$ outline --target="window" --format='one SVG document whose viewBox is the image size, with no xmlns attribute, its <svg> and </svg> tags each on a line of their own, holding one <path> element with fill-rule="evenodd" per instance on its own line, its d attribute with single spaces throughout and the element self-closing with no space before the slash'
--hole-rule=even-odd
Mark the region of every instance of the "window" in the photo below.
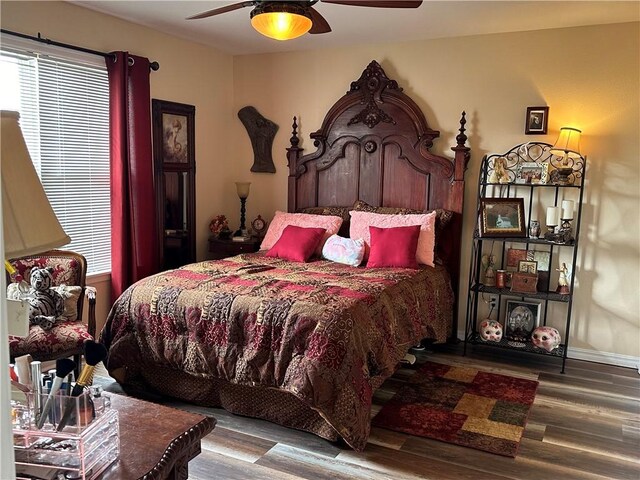
<svg viewBox="0 0 640 480">
<path fill-rule="evenodd" d="M 109 169 L 109 97 L 107 71 L 102 58 L 39 45 L 32 45 L 3 36 L 0 54 L 0 108 L 20 111 L 20 122 L 31 157 L 53 208 L 63 228 L 72 239 L 71 243 L 63 247 L 83 254 L 87 258 L 89 274 L 110 271 L 110 192 Z"/>
</svg>

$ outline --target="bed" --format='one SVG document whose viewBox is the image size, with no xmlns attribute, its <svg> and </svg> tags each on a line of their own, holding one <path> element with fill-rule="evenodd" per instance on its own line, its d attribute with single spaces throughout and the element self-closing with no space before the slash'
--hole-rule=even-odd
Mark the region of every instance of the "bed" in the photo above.
<svg viewBox="0 0 640 480">
<path fill-rule="evenodd" d="M 407 212 L 439 209 L 448 212 L 448 225 L 437 233 L 436 265 L 418 268 L 356 268 L 318 258 L 305 264 L 266 256 L 265 251 L 188 265 L 143 279 L 125 291 L 113 307 L 100 337 L 109 350 L 107 369 L 123 386 L 143 383 L 167 395 L 202 405 L 220 406 L 233 413 L 266 419 L 290 427 L 305 430 L 334 441 L 341 438 L 355 450 L 362 450 L 368 441 L 372 393 L 391 375 L 409 348 L 424 338 L 445 342 L 455 331 L 464 173 L 469 157 L 462 117 L 453 160 L 429 152 L 440 132 L 430 129 L 420 109 L 374 60 L 328 112 L 320 129 L 311 135 L 317 150 L 306 156 L 300 147 L 295 118 L 289 149 L 288 210 L 292 212 L 323 210 L 333 214 L 357 203 L 372 208 L 391 208 Z"/>
</svg>

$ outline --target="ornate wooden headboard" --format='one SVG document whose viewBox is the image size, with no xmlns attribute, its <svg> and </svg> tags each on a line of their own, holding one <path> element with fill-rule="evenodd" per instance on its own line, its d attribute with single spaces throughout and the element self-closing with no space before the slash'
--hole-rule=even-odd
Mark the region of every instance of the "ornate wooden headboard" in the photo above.
<svg viewBox="0 0 640 480">
<path fill-rule="evenodd" d="M 449 270 L 456 295 L 458 290 L 464 189 L 464 174 L 470 155 L 466 142 L 464 111 L 462 116 L 453 159 L 435 155 L 429 151 L 440 132 L 430 128 L 424 115 L 415 102 L 407 96 L 394 80 L 389 79 L 377 61 L 372 61 L 363 72 L 359 79 L 351 83 L 350 90 L 329 109 L 319 130 L 311 134 L 317 151 L 303 156 L 300 148 L 295 117 L 287 155 L 289 163 L 288 208 L 291 213 L 302 208 L 317 206 L 352 206 L 357 199 L 374 206 L 402 207 L 423 210 L 442 208 L 454 212 L 454 217 L 439 242 L 438 252 Z"/>
</svg>

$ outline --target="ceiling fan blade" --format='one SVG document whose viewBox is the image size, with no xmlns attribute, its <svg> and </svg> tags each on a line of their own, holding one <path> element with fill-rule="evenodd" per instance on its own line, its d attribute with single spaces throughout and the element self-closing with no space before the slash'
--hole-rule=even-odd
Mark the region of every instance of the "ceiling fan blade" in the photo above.
<svg viewBox="0 0 640 480">
<path fill-rule="evenodd" d="M 366 7 L 389 8 L 418 8 L 423 3 L 422 0 L 319 0 L 324 3 Z"/>
<path fill-rule="evenodd" d="M 256 3 L 253 1 L 245 1 L 243 2 L 237 3 L 218 8 L 211 10 L 186 18 L 187 20 L 196 19 L 200 19 L 209 17 L 233 11 L 242 8 L 252 6 Z"/>
<path fill-rule="evenodd" d="M 316 10 L 312 7 L 309 7 L 308 10 L 311 17 L 312 22 L 312 26 L 308 33 L 311 34 L 319 34 L 328 33 L 332 31 L 332 30 L 325 18 Z"/>
</svg>

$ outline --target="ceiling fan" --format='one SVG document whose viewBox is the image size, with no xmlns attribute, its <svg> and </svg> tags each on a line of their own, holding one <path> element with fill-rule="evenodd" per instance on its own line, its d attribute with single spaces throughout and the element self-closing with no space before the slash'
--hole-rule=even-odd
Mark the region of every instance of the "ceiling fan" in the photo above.
<svg viewBox="0 0 640 480">
<path fill-rule="evenodd" d="M 422 0 L 301 0 L 285 1 L 254 0 L 236 3 L 204 12 L 187 18 L 188 20 L 205 18 L 229 12 L 246 7 L 254 7 L 250 14 L 252 26 L 260 33 L 268 37 L 280 40 L 289 40 L 300 36 L 306 33 L 315 34 L 321 34 L 331 32 L 331 28 L 326 20 L 313 6 L 319 1 L 324 3 L 364 7 L 391 8 L 417 8 L 422 4 Z"/>
</svg>

